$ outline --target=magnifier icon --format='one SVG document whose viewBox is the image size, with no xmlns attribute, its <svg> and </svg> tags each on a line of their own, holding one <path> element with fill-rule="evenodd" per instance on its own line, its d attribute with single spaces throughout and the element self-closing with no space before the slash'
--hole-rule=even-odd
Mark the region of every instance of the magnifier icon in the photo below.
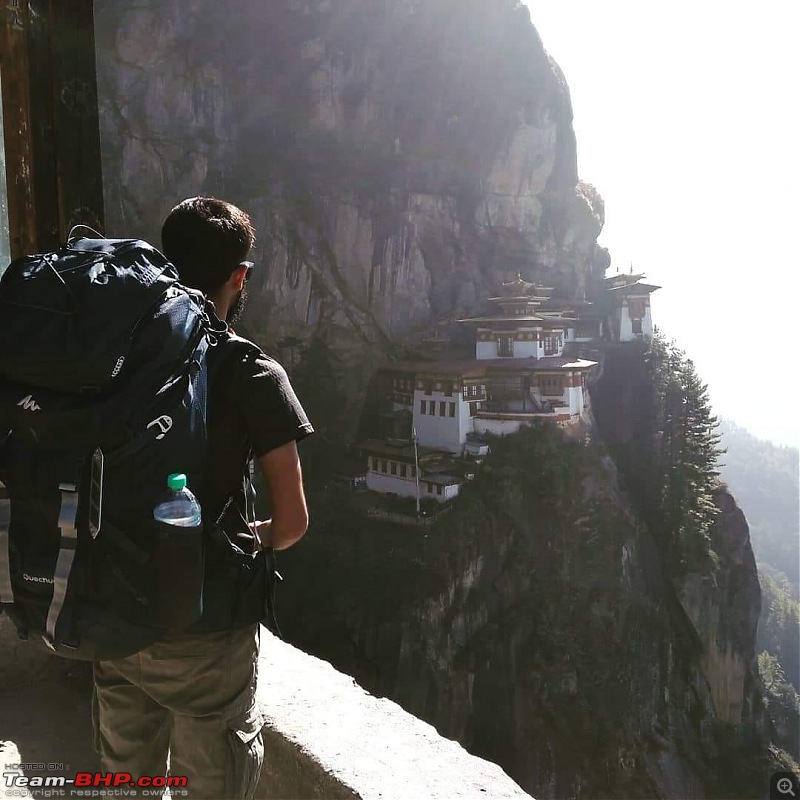
<svg viewBox="0 0 800 800">
<path fill-rule="evenodd" d="M 793 789 L 793 785 L 791 780 L 787 778 L 782 778 L 777 781 L 776 787 L 779 793 L 796 797 L 795 793 Z"/>
</svg>

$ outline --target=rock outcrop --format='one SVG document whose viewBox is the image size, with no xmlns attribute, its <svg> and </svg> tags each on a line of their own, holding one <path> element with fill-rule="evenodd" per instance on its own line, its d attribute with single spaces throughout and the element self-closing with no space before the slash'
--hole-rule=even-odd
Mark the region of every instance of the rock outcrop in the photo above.
<svg viewBox="0 0 800 800">
<path fill-rule="evenodd" d="M 250 210 L 260 236 L 246 324 L 250 333 L 271 345 L 287 334 L 306 340 L 319 331 L 341 356 L 349 398 L 354 401 L 374 365 L 457 312 L 474 308 L 491 288 L 517 271 L 570 295 L 581 295 L 589 277 L 607 266 L 607 254 L 595 243 L 603 223 L 603 202 L 592 186 L 578 181 L 571 104 L 564 76 L 546 53 L 525 7 L 513 0 L 289 0 L 222 4 L 208 0 L 144 0 L 132 6 L 119 0 L 98 0 L 96 7 L 99 88 L 108 232 L 115 235 L 138 235 L 157 241 L 162 218 L 183 197 L 206 193 L 228 198 Z"/>
<path fill-rule="evenodd" d="M 498 763 L 538 800 L 567 797 L 745 797 L 766 783 L 771 765 L 767 756 L 768 726 L 759 694 L 754 644 L 760 594 L 740 524 L 731 525 L 728 494 L 717 498 L 724 509 L 713 535 L 720 568 L 676 584 L 656 541 L 638 514 L 604 445 L 566 442 L 556 430 L 543 427 L 495 442 L 492 456 L 474 483 L 464 488 L 455 509 L 426 535 L 410 529 L 359 519 L 339 494 L 319 500 L 320 517 L 313 542 L 282 555 L 281 567 L 289 582 L 282 590 L 282 618 L 286 634 L 303 647 L 326 657 L 375 693 L 387 695 L 472 751 Z"/>
</svg>

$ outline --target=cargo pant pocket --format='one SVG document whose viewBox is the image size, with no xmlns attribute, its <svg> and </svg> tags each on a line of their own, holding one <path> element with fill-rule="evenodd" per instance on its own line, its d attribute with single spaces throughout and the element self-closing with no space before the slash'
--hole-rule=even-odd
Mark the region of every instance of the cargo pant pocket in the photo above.
<svg viewBox="0 0 800 800">
<path fill-rule="evenodd" d="M 260 776 L 264 755 L 264 750 L 262 730 L 264 723 L 264 719 L 256 703 L 248 711 L 230 720 L 228 724 L 229 732 L 229 762 L 227 770 L 227 788 L 226 797 L 247 800 L 253 798 Z"/>
</svg>

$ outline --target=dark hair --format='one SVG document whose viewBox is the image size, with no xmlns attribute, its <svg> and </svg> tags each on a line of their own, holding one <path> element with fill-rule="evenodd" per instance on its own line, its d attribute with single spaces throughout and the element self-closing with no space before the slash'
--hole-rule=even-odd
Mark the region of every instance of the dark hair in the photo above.
<svg viewBox="0 0 800 800">
<path fill-rule="evenodd" d="M 255 241 L 255 233 L 249 216 L 236 206 L 213 197 L 196 197 L 184 200 L 173 208 L 163 224 L 161 234 L 163 253 L 176 267 L 182 282 L 207 294 L 212 294 L 225 284 L 234 270 L 248 255 Z"/>
</svg>

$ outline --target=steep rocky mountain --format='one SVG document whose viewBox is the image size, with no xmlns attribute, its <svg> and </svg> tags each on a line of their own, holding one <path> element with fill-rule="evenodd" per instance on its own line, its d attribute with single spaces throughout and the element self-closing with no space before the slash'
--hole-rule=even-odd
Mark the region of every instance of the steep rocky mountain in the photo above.
<svg viewBox="0 0 800 800">
<path fill-rule="evenodd" d="M 518 271 L 570 294 L 581 294 L 590 275 L 604 271 L 609 256 L 595 243 L 603 222 L 603 202 L 592 186 L 578 181 L 570 94 L 561 72 L 546 53 L 525 7 L 513 0 L 239 0 L 234 4 L 200 0 L 144 0 L 133 5 L 117 0 L 98 0 L 95 5 L 108 234 L 139 235 L 157 241 L 161 220 L 172 205 L 187 196 L 208 193 L 231 199 L 250 211 L 260 235 L 247 325 L 250 332 L 270 344 L 289 334 L 306 340 L 318 330 L 340 355 L 349 398 L 353 401 L 376 364 L 459 310 L 471 309 L 500 281 Z"/>
<path fill-rule="evenodd" d="M 763 711 L 754 650 L 760 595 L 747 525 L 731 497 L 721 490 L 713 498 L 721 511 L 708 538 L 717 560 L 675 573 L 643 508 L 636 464 L 626 445 L 654 434 L 638 403 L 652 393 L 639 350 L 607 353 L 602 379 L 592 388 L 598 423 L 587 444 L 543 427 L 497 442 L 491 458 L 451 513 L 427 533 L 362 519 L 351 509 L 348 493 L 328 480 L 369 406 L 367 388 L 376 367 L 411 351 L 424 356 L 423 337 L 466 311 L 475 311 L 500 282 L 517 274 L 577 299 L 608 264 L 608 254 L 596 245 L 603 222 L 603 200 L 578 177 L 568 89 L 521 4 L 513 0 L 141 0 L 96 0 L 98 67 L 108 233 L 157 240 L 161 218 L 181 198 L 208 192 L 248 208 L 260 233 L 246 326 L 255 338 L 296 368 L 293 376 L 324 423 L 306 447 L 313 525 L 305 541 L 283 558 L 282 620 L 289 638 L 350 672 L 371 690 L 388 695 L 480 755 L 494 759 L 536 797 L 749 797 L 766 785 L 771 727 Z"/>
</svg>

